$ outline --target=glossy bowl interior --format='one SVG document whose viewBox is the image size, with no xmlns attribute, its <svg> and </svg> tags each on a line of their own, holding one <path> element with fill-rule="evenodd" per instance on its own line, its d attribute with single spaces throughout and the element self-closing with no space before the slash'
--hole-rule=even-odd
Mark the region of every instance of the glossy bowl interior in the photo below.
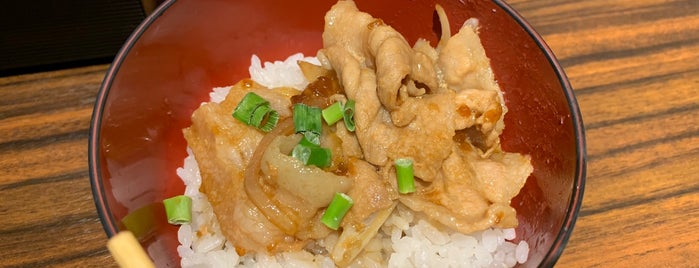
<svg viewBox="0 0 699 268">
<path fill-rule="evenodd" d="M 258 54 L 263 61 L 279 60 L 295 52 L 313 55 L 320 48 L 324 14 L 334 2 L 309 0 L 297 1 L 275 0 L 253 1 L 203 0 L 166 1 L 135 30 L 115 59 L 104 80 L 97 99 L 90 132 L 89 160 L 94 199 L 108 237 L 127 228 L 136 234 L 158 266 L 178 266 L 176 227 L 166 224 L 161 200 L 184 192 L 184 186 L 174 171 L 184 162 L 186 144 L 180 129 L 189 126 L 191 114 L 207 96 L 212 87 L 230 85 L 246 76 L 251 54 Z M 571 232 L 581 203 L 585 173 L 585 149 L 583 125 L 573 92 L 562 69 L 540 36 L 511 8 L 501 1 L 440 1 L 450 19 L 453 34 L 468 17 L 478 18 L 481 26 L 480 35 L 509 109 L 505 119 L 506 127 L 501 139 L 504 149 L 532 155 L 534 172 L 512 204 L 519 213 L 518 238 L 528 241 L 531 251 L 527 267 L 553 265 L 560 255 Z M 400 32 L 412 43 L 420 36 L 436 44 L 439 25 L 434 12 L 434 1 L 356 0 L 359 8 L 381 18 Z"/>
</svg>

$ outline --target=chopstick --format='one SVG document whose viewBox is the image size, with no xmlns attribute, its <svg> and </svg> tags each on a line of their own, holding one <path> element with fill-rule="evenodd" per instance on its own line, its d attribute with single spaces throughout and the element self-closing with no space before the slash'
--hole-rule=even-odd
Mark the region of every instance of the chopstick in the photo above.
<svg viewBox="0 0 699 268">
<path fill-rule="evenodd" d="M 107 247 L 119 266 L 123 268 L 155 268 L 155 266 L 133 234 L 129 231 L 122 231 L 110 238 L 107 243 Z"/>
</svg>

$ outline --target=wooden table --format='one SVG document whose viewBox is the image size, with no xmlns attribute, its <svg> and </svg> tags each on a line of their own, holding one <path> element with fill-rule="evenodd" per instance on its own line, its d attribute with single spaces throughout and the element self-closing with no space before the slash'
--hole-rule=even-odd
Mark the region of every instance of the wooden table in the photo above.
<svg viewBox="0 0 699 268">
<path fill-rule="evenodd" d="M 511 4 L 542 34 L 563 65 L 575 90 L 587 131 L 588 174 L 583 207 L 569 243 L 558 263 L 559 267 L 699 267 L 699 0 L 511 0 Z M 106 238 L 96 213 L 88 180 L 87 153 L 88 128 L 95 97 L 108 65 L 86 67 L 0 78 L 0 242 L 0 266 L 56 266 L 63 267 L 94 266 L 103 267 L 116 265 L 105 248 Z"/>
</svg>

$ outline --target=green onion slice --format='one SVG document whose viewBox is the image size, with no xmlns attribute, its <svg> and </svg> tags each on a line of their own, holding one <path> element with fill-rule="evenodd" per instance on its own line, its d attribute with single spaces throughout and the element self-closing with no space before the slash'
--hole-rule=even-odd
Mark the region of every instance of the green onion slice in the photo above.
<svg viewBox="0 0 699 268">
<path fill-rule="evenodd" d="M 322 116 L 325 121 L 328 125 L 332 125 L 336 123 L 338 121 L 343 118 L 343 107 L 342 103 L 338 101 L 333 104 L 322 110 Z"/>
<path fill-rule="evenodd" d="M 294 148 L 292 151 L 292 157 L 293 157 L 299 160 L 305 165 L 314 165 L 321 168 L 329 167 L 332 163 L 332 151 L 327 148 L 323 148 L 315 144 L 310 141 L 304 136 L 298 144 Z"/>
<path fill-rule="evenodd" d="M 326 225 L 329 229 L 337 230 L 341 221 L 345 215 L 353 205 L 353 200 L 347 195 L 343 193 L 335 193 L 334 197 L 324 213 L 321 218 L 321 222 Z"/>
<path fill-rule="evenodd" d="M 190 197 L 184 195 L 181 195 L 163 200 L 163 202 L 168 221 L 168 223 L 176 225 L 186 224 L 191 222 L 191 205 L 192 201 Z"/>
<path fill-rule="evenodd" d="M 311 150 L 309 146 L 304 146 L 300 144 L 297 144 L 293 149 L 291 155 L 292 157 L 297 159 L 303 163 L 305 165 L 307 164 L 309 157 L 310 159 Z M 305 140 L 305 137 L 301 139 Z"/>
<path fill-rule="evenodd" d="M 295 132 L 298 133 L 308 131 L 316 133 L 321 133 L 322 129 L 321 113 L 322 113 L 321 109 L 317 107 L 313 107 L 300 103 L 296 103 L 293 108 L 293 120 L 295 128 Z"/>
<path fill-rule="evenodd" d="M 355 131 L 355 124 L 353 116 L 354 114 L 355 105 L 355 101 L 353 100 L 348 100 L 345 104 L 343 108 L 343 116 L 345 125 L 347 129 L 348 130 L 352 132 Z"/>
<path fill-rule="evenodd" d="M 305 164 L 308 165 L 314 165 L 320 168 L 324 168 L 329 167 L 332 163 L 332 154 L 331 150 L 327 148 L 317 147 L 313 148 L 313 147 L 309 150 L 311 151 L 308 159 Z"/>
<path fill-rule="evenodd" d="M 261 130 L 265 132 L 269 132 L 275 127 L 279 120 L 279 116 L 278 112 L 268 107 L 262 106 L 256 110 L 253 114 L 253 125 L 257 126 Z"/>
<path fill-rule="evenodd" d="M 302 132 L 302 133 L 304 137 L 308 142 L 318 146 L 320 145 L 320 133 L 311 132 L 309 131 L 304 131 L 306 132 Z"/>
<path fill-rule="evenodd" d="M 277 124 L 279 117 L 278 112 L 270 108 L 270 102 L 253 92 L 249 92 L 244 96 L 235 109 L 233 113 L 233 117 L 244 123 L 255 127 L 265 132 L 271 131 Z"/>
<path fill-rule="evenodd" d="M 415 187 L 413 169 L 413 160 L 406 158 L 400 158 L 395 160 L 395 164 L 397 180 L 398 190 L 399 193 L 404 194 L 411 193 L 415 191 Z"/>
</svg>

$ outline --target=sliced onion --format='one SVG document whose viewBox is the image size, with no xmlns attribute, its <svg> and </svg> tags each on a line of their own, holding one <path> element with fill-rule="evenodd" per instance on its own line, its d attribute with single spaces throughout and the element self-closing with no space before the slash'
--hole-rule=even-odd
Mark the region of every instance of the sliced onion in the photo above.
<svg viewBox="0 0 699 268">
<path fill-rule="evenodd" d="M 445 11 L 441 5 L 437 4 L 436 3 L 435 8 L 440 22 L 441 32 L 442 32 L 437 48 L 443 48 L 451 37 L 451 33 L 450 24 L 448 20 L 448 18 Z"/>
<path fill-rule="evenodd" d="M 262 157 L 272 141 L 278 136 L 283 135 L 290 135 L 294 133 L 294 127 L 293 120 L 287 118 L 282 121 L 270 132 L 264 136 L 258 145 L 245 171 L 244 184 L 244 188 L 248 196 L 254 205 L 264 214 L 267 219 L 286 234 L 295 234 L 298 228 L 298 224 L 297 215 L 283 211 L 264 190 L 262 185 L 260 174 L 260 167 Z"/>
<path fill-rule="evenodd" d="M 389 217 L 396 206 L 398 202 L 394 202 L 392 206 L 374 212 L 371 217 L 367 218 L 364 223 L 365 225 L 360 228 L 354 225 L 349 225 L 343 226 L 343 231 L 339 237 L 337 242 L 330 255 L 330 256 L 339 267 L 343 267 L 348 266 L 365 247 L 378 232 L 381 227 Z"/>
</svg>

